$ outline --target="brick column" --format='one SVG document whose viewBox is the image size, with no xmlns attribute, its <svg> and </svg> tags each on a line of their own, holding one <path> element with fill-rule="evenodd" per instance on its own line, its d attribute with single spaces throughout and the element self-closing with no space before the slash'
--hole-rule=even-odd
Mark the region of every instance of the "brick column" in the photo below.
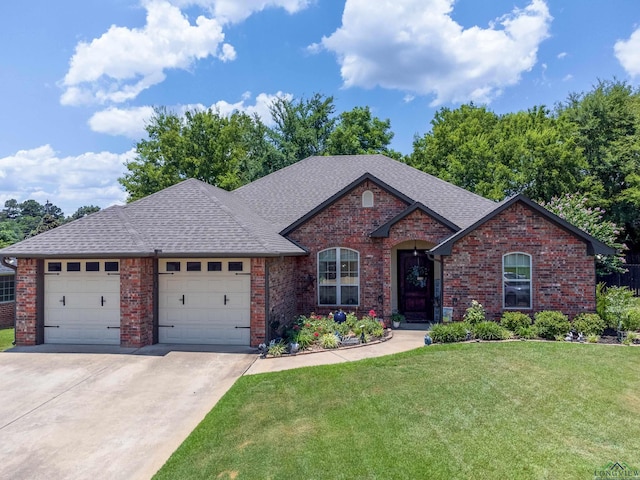
<svg viewBox="0 0 640 480">
<path fill-rule="evenodd" d="M 29 346 L 38 344 L 37 326 L 38 324 L 38 290 L 37 286 L 38 282 L 38 261 L 35 259 L 18 259 L 18 267 L 15 280 L 16 306 L 16 345 L 23 346 Z"/>
<path fill-rule="evenodd" d="M 265 342 L 266 338 L 266 310 L 267 306 L 266 269 L 266 263 L 264 258 L 251 258 L 251 314 L 250 324 L 251 346 L 256 347 L 261 343 Z"/>
<path fill-rule="evenodd" d="M 120 336 L 121 347 L 141 347 L 153 344 L 153 306 L 154 297 L 153 258 L 131 258 L 120 260 L 120 294 L 121 298 L 120 311 L 121 315 Z"/>
</svg>

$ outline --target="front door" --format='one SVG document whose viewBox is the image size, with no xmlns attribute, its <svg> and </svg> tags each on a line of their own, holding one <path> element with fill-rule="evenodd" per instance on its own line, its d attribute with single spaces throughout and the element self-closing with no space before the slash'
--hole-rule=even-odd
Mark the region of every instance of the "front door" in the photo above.
<svg viewBox="0 0 640 480">
<path fill-rule="evenodd" d="M 398 292 L 399 310 L 405 317 L 408 322 L 421 322 L 432 320 L 433 316 L 433 263 L 424 252 L 409 250 L 398 250 Z"/>
</svg>

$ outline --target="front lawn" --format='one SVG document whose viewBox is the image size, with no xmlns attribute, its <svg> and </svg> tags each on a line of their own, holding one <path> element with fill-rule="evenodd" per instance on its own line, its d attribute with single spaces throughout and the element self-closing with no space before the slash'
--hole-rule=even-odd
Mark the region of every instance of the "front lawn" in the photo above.
<svg viewBox="0 0 640 480">
<path fill-rule="evenodd" d="M 4 329 L 0 329 L 0 351 L 4 351 L 13 346 L 12 343 L 14 339 L 14 328 L 6 328 Z"/>
<path fill-rule="evenodd" d="M 454 479 L 483 478 L 492 479 L 593 478 L 593 471 L 613 461 L 640 467 L 640 348 L 549 342 L 508 342 L 435 345 L 396 355 L 356 362 L 242 377 L 223 398 L 157 474 L 156 479 L 277 479 L 300 478 L 325 479 Z"/>
</svg>

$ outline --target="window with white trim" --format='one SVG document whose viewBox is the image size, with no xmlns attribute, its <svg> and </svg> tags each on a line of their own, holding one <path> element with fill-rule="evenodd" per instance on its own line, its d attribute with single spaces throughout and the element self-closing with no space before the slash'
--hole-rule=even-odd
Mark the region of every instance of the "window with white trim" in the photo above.
<svg viewBox="0 0 640 480">
<path fill-rule="evenodd" d="M 331 248 L 318 253 L 318 301 L 319 305 L 342 305 L 355 306 L 359 304 L 359 253 L 355 250 L 344 248 Z"/>
<path fill-rule="evenodd" d="M 15 284 L 14 275 L 4 275 L 0 277 L 0 303 L 14 301 L 15 299 Z"/>
<path fill-rule="evenodd" d="M 374 206 L 374 198 L 373 193 L 369 190 L 367 190 L 363 192 L 362 197 L 362 206 L 365 208 L 370 208 Z"/>
<path fill-rule="evenodd" d="M 532 281 L 531 276 L 532 266 L 531 255 L 525 253 L 516 252 L 503 255 L 503 304 L 504 308 L 524 308 L 529 309 L 531 306 Z"/>
</svg>

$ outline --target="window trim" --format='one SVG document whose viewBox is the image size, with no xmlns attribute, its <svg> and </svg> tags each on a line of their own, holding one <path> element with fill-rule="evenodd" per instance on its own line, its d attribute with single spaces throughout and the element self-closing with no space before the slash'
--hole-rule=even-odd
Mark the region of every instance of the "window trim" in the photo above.
<svg viewBox="0 0 640 480">
<path fill-rule="evenodd" d="M 365 208 L 373 208 L 374 206 L 374 196 L 372 191 L 370 190 L 365 190 L 362 194 L 362 207 Z"/>
<path fill-rule="evenodd" d="M 11 274 L 7 275 L 0 275 L 0 304 L 6 303 L 15 302 L 15 275 Z"/>
<path fill-rule="evenodd" d="M 501 293 L 503 310 L 532 310 L 533 306 L 533 259 L 532 255 L 525 252 L 517 251 L 504 253 L 502 257 Z M 505 262 L 506 258 L 513 255 L 522 255 L 528 258 L 529 278 L 527 279 L 506 279 Z M 524 306 L 518 305 L 517 298 L 514 306 L 508 306 L 506 300 L 505 287 L 507 281 L 514 283 L 529 284 L 529 306 Z M 515 265 L 515 267 L 523 267 L 526 265 Z"/>
<path fill-rule="evenodd" d="M 317 257 L 316 269 L 318 281 L 317 284 L 317 294 L 316 298 L 318 306 L 340 306 L 354 308 L 360 306 L 360 292 L 361 294 L 360 283 L 361 268 L 360 261 L 360 252 L 354 249 L 343 247 L 332 247 L 318 251 L 316 259 Z M 340 259 L 342 251 L 354 252 L 357 257 L 357 282 L 354 284 L 342 284 L 341 279 Z M 336 251 L 336 276 L 335 283 L 329 284 L 320 284 L 320 255 L 331 250 Z M 342 296 L 341 287 L 357 287 L 357 302 L 354 304 L 346 304 L 342 302 Z M 321 303 L 320 292 L 320 287 L 335 287 L 336 291 L 336 303 Z"/>
</svg>

